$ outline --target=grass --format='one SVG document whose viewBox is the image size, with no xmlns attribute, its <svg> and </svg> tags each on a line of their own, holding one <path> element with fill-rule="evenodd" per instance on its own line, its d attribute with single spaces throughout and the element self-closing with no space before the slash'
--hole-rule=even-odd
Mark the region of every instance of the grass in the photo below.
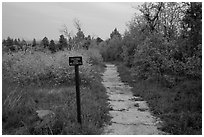
<svg viewBox="0 0 204 137">
<path fill-rule="evenodd" d="M 54 54 L 39 52 L 28 53 L 20 52 L 21 51 L 14 53 L 10 54 L 4 53 L 2 59 L 2 68 L 3 78 L 9 80 L 10 82 L 27 83 L 32 82 L 36 82 L 44 80 L 52 78 L 52 82 L 54 79 L 56 84 L 61 82 L 64 79 L 68 80 L 66 79 L 72 78 L 74 71 L 73 67 L 69 66 L 68 60 L 70 56 L 82 56 L 83 58 L 83 66 L 80 67 L 80 71 L 84 77 L 88 76 L 91 70 L 90 64 L 89 62 L 91 61 L 87 55 L 86 51 L 78 51 L 80 52 L 72 51 L 61 51 Z M 70 79 L 70 82 L 74 80 Z"/>
<path fill-rule="evenodd" d="M 42 53 L 27 54 L 15 53 L 12 55 L 7 55 L 3 56 L 2 102 L 2 134 L 34 135 L 39 134 L 68 134 L 72 135 L 81 134 L 100 134 L 103 129 L 103 125 L 109 121 L 108 110 L 107 96 L 105 92 L 105 89 L 101 83 L 101 78 L 100 73 L 104 72 L 104 66 L 95 59 L 93 54 L 90 58 L 86 53 L 76 53 L 78 54 L 82 54 L 84 61 L 84 65 L 80 67 L 81 87 L 80 85 L 81 93 L 82 128 L 77 122 L 75 86 L 74 85 L 73 68 L 69 67 L 66 58 L 72 54 L 65 51 L 63 52 L 54 54 L 46 55 Z M 37 117 L 36 110 L 50 110 L 55 113 L 55 117 L 42 121 Z M 89 63 L 93 58 L 96 65 Z M 16 67 L 16 71 L 13 70 L 14 66 Z M 27 68 L 32 68 L 31 70 Z M 36 62 L 36 64 L 32 63 Z"/>
<path fill-rule="evenodd" d="M 164 120 L 163 127 L 160 129 L 168 133 L 177 135 L 184 134 L 191 134 L 196 135 L 194 134 L 202 135 L 202 84 L 201 80 L 191 80 L 187 79 L 182 81 L 173 87 L 171 88 L 164 87 L 161 83 L 157 83 L 153 80 L 143 80 L 135 78 L 132 74 L 132 72 L 130 69 L 119 63 L 115 63 L 117 64 L 119 73 L 121 77 L 122 81 L 127 83 L 134 88 L 132 89 L 134 96 L 139 96 L 143 98 L 147 101 L 151 110 L 155 116 L 160 117 L 163 122 Z"/>
</svg>

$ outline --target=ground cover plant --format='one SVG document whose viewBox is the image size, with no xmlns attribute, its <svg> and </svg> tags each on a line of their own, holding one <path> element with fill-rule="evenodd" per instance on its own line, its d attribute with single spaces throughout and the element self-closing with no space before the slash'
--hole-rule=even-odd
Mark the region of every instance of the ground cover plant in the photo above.
<svg viewBox="0 0 204 137">
<path fill-rule="evenodd" d="M 102 59 L 98 53 L 89 54 L 92 53 L 92 49 L 88 50 L 66 51 L 60 51 L 53 54 L 53 53 L 37 51 L 33 52 L 23 52 L 3 53 L 2 64 L 2 82 L 3 86 L 2 91 L 2 113 L 3 111 L 2 120 L 2 130 L 3 134 L 101 134 L 103 125 L 110 119 L 107 115 L 108 111 L 107 97 L 105 93 L 105 89 L 101 83 L 100 73 L 103 71 Z M 68 56 L 82 55 L 83 59 L 83 66 L 80 66 L 81 89 L 82 127 L 77 123 L 76 117 L 76 113 L 74 77 L 74 67 L 70 67 L 68 63 Z M 55 115 L 45 120 L 41 121 L 35 112 L 39 110 L 50 110 Z"/>
</svg>

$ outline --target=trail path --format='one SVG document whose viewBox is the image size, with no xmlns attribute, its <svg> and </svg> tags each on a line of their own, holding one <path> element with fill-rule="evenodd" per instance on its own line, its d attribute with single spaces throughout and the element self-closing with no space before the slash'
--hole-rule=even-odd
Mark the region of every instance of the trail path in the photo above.
<svg viewBox="0 0 204 137">
<path fill-rule="evenodd" d="M 111 117 L 112 117 L 111 124 L 106 126 L 103 134 L 110 135 L 152 135 L 165 134 L 159 130 L 158 131 L 157 126 L 160 121 L 151 115 L 147 104 L 146 101 L 142 101 L 142 98 L 133 96 L 130 86 L 122 82 L 121 82 L 117 68 L 115 65 L 110 64 L 106 64 L 106 70 L 103 75 L 103 83 L 106 88 L 108 96 L 109 96 L 109 101 L 111 109 L 109 112 Z"/>
</svg>

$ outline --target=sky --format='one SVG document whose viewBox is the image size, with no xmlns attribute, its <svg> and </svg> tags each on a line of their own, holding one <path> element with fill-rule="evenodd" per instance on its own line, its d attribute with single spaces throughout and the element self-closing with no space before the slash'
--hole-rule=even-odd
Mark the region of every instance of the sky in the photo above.
<svg viewBox="0 0 204 137">
<path fill-rule="evenodd" d="M 12 38 L 19 38 L 27 40 L 31 40 L 34 38 L 38 40 L 42 40 L 45 36 L 49 39 L 58 40 L 61 33 L 60 30 L 62 30 L 65 24 L 72 35 L 76 34 L 76 29 L 74 25 L 74 19 L 78 19 L 81 23 L 82 31 L 84 32 L 85 36 L 90 35 L 96 37 L 100 37 L 105 40 L 110 37 L 110 34 L 116 27 L 122 35 L 127 28 L 127 24 L 134 15 L 134 13 L 139 14 L 139 11 L 133 8 L 142 3 L 118 2 L 111 2 L 113 3 L 105 2 L 58 2 L 26 2 L 2 2 L 2 35 L 3 39 L 7 38 L 8 36 Z"/>
</svg>

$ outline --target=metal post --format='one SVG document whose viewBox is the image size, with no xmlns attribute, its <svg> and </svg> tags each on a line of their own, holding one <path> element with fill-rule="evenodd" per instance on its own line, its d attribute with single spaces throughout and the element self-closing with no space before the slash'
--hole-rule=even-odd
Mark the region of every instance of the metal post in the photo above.
<svg viewBox="0 0 204 137">
<path fill-rule="evenodd" d="M 77 117 L 78 123 L 82 124 L 81 118 L 81 114 L 80 99 L 80 95 L 79 80 L 79 72 L 78 65 L 75 65 L 75 77 L 76 91 L 76 96 L 77 110 Z"/>
</svg>

